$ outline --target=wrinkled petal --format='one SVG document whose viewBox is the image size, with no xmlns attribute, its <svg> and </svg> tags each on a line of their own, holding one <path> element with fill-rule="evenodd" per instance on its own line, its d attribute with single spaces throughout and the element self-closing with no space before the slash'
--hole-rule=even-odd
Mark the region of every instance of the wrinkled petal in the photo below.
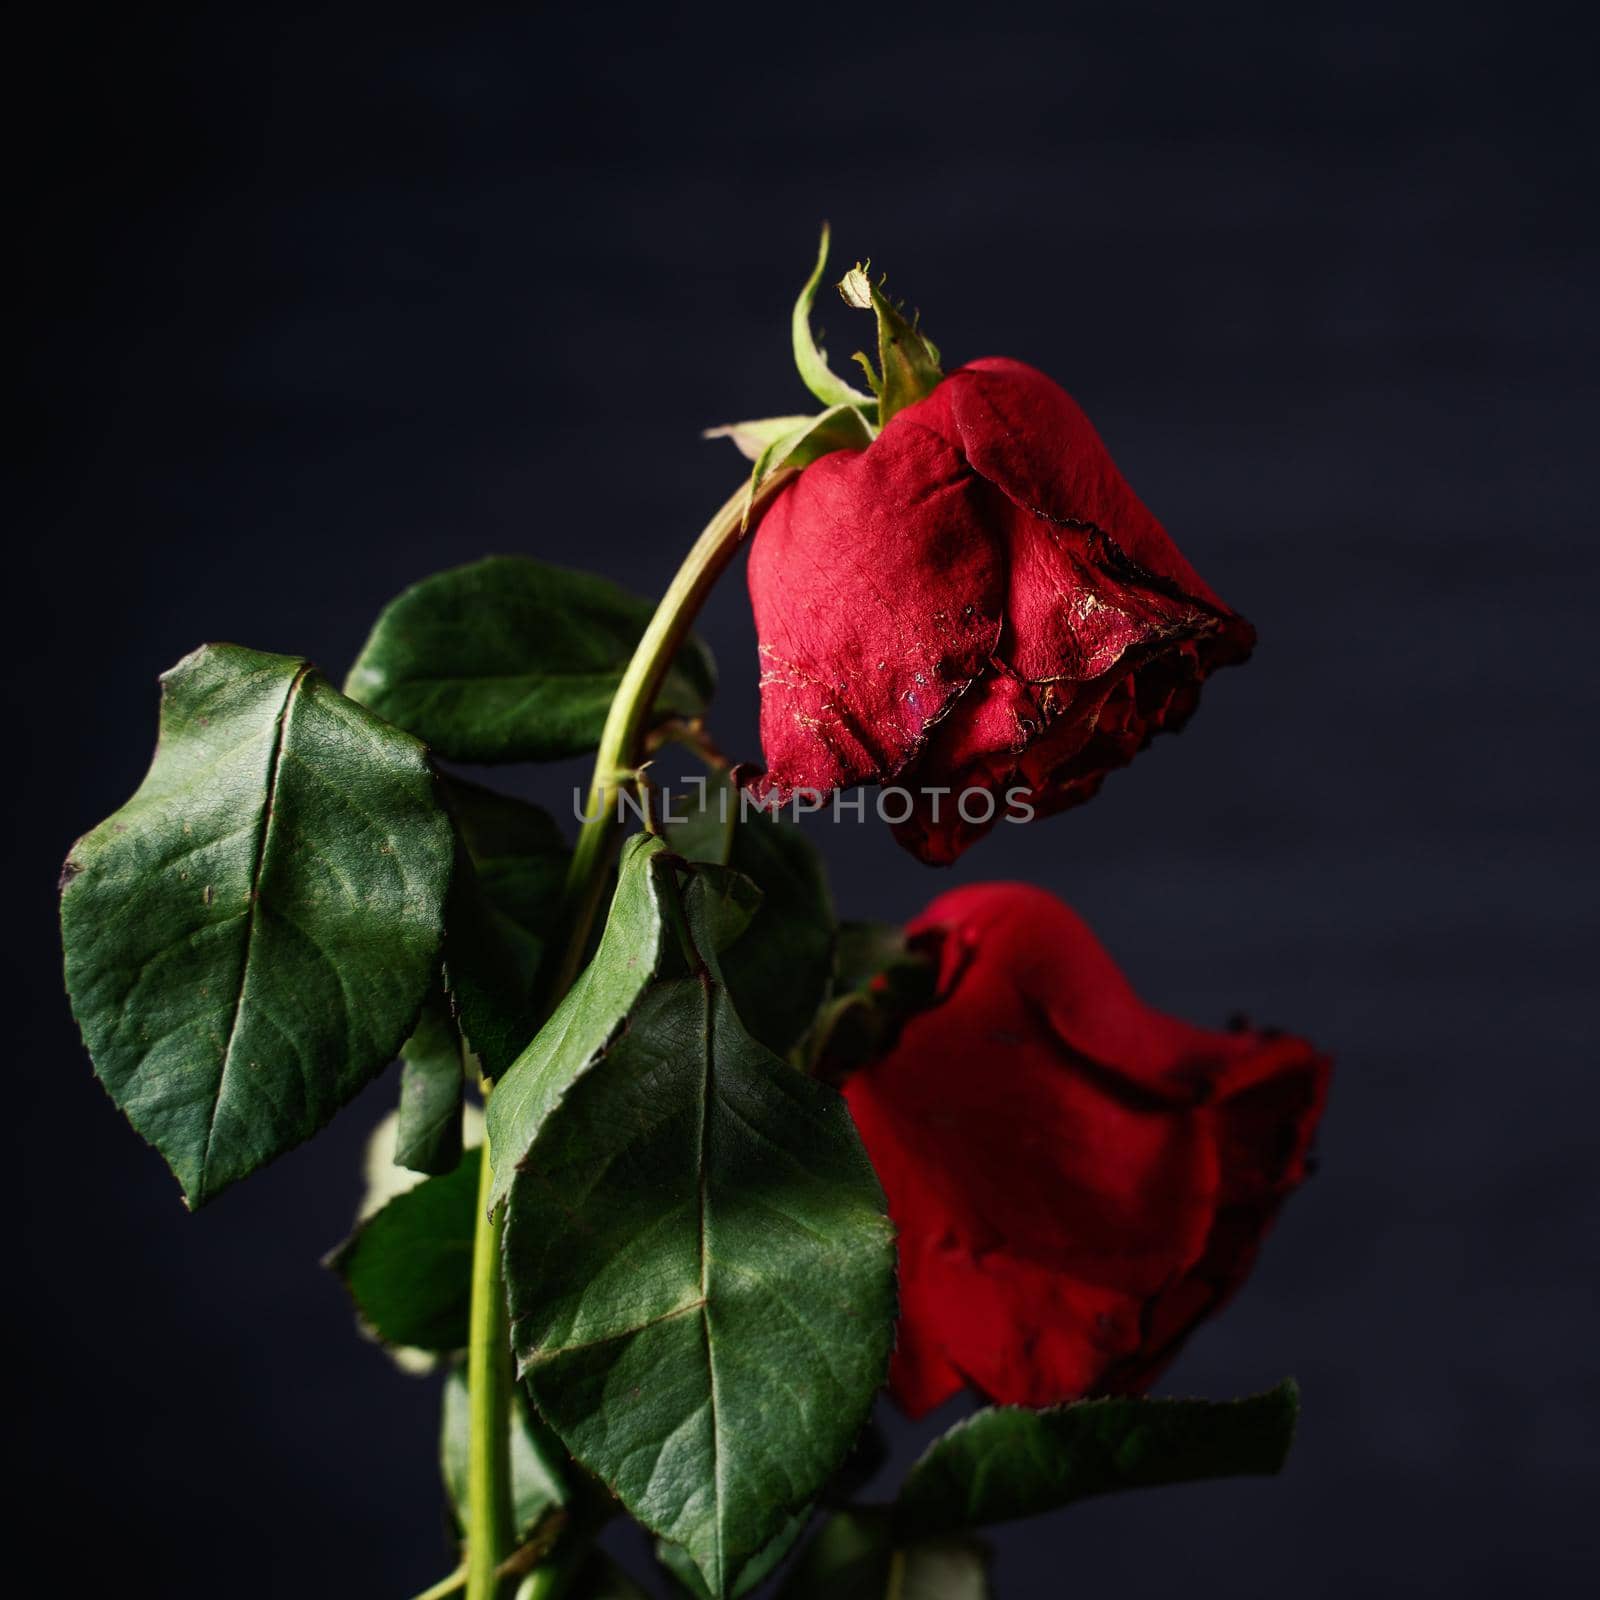
<svg viewBox="0 0 1600 1600">
<path fill-rule="evenodd" d="M 921 746 L 929 730 L 986 664 L 998 637 L 1004 599 L 1002 554 L 976 513 L 977 484 L 958 454 L 903 413 L 867 451 L 830 454 L 807 468 L 768 510 L 753 541 L 748 576 L 762 662 L 761 734 L 770 786 L 786 796 L 795 789 L 830 790 L 895 775 Z"/>
<path fill-rule="evenodd" d="M 1009 358 L 983 358 L 952 372 L 916 410 L 918 421 L 950 440 L 976 471 L 1025 509 L 1057 523 L 1089 525 L 1109 536 L 1131 562 L 1178 592 L 1220 611 L 1226 610 L 1129 486 L 1091 422 L 1070 395 L 1038 370 Z"/>
</svg>

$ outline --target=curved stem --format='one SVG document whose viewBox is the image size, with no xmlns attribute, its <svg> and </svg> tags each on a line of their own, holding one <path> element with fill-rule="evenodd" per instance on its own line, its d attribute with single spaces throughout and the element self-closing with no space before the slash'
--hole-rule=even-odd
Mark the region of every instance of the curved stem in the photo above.
<svg viewBox="0 0 1600 1600">
<path fill-rule="evenodd" d="M 513 1516 L 509 1462 L 512 1377 L 505 1297 L 501 1280 L 500 1257 L 503 1214 L 492 1218 L 487 1213 L 493 1178 L 488 1143 L 484 1143 L 474 1237 L 467 1365 L 469 1412 L 467 1600 L 496 1600 L 500 1588 L 496 1569 L 511 1548 Z"/>
<path fill-rule="evenodd" d="M 563 910 L 566 935 L 562 960 L 546 998 L 546 1014 L 567 992 L 581 967 L 606 884 L 620 792 L 633 779 L 654 700 L 666 671 L 711 589 L 732 558 L 747 527 L 792 471 L 772 473 L 753 494 L 743 486 L 712 518 L 693 545 L 643 633 L 611 704 L 597 754 L 584 822 L 567 875 Z M 469 1415 L 468 1506 L 466 1600 L 500 1600 L 499 1566 L 509 1552 L 513 1535 L 509 1455 L 509 1408 L 513 1382 L 501 1258 L 504 1206 L 493 1219 L 486 1212 L 492 1179 L 491 1153 L 486 1143 L 474 1235 L 468 1364 Z M 553 1595 L 566 1578 L 558 1561 L 533 1592 Z"/>
<path fill-rule="evenodd" d="M 670 665 L 712 587 L 732 559 L 747 527 L 755 522 L 766 503 L 794 474 L 787 468 L 765 478 L 753 496 L 743 487 L 723 505 L 703 530 L 663 596 L 634 653 L 610 707 L 597 754 L 582 827 L 567 875 L 565 897 L 566 945 L 553 990 L 556 998 L 566 993 L 583 962 L 589 934 L 598 911 L 615 837 L 619 796 L 634 776 L 655 696 Z"/>
</svg>

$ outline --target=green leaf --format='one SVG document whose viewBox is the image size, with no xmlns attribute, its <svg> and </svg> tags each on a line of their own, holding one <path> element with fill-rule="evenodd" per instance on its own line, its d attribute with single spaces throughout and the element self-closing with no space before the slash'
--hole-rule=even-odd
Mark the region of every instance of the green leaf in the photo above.
<svg viewBox="0 0 1600 1600">
<path fill-rule="evenodd" d="M 1233 1402 L 1123 1398 L 1084 1401 L 1037 1411 L 1019 1407 L 987 1408 L 958 1424 L 933 1444 L 910 1471 L 899 1497 L 897 1519 L 904 1529 L 931 1530 L 985 1524 L 1041 1514 L 1095 1494 L 1226 1476 L 1276 1474 L 1286 1460 L 1298 1413 L 1298 1390 L 1292 1379 L 1265 1393 Z"/>
<path fill-rule="evenodd" d="M 63 873 L 62 920 L 68 991 L 97 1072 L 130 1121 L 166 1157 L 192 1208 L 310 1136 L 392 1060 L 412 1028 L 438 961 L 454 842 L 422 747 L 339 694 L 304 660 L 210 644 L 163 675 L 159 746 L 150 772 L 130 802 L 74 846 Z"/>
<path fill-rule="evenodd" d="M 542 950 L 558 928 L 570 850 L 557 822 L 545 809 L 454 776 L 444 780 L 445 798 L 485 895 L 496 912 L 515 925 Z"/>
<path fill-rule="evenodd" d="M 825 223 L 821 230 L 818 255 L 813 271 L 800 292 L 792 312 L 791 327 L 794 356 L 802 380 L 813 395 L 826 406 L 872 406 L 875 397 L 856 390 L 831 371 L 825 352 L 815 343 L 811 328 L 811 311 L 826 268 L 830 242 L 830 230 Z"/>
<path fill-rule="evenodd" d="M 363 1159 L 363 1192 L 356 1219 L 359 1223 L 374 1215 L 395 1197 L 416 1187 L 426 1179 L 424 1175 L 397 1164 L 399 1111 L 388 1112 L 376 1125 L 366 1141 Z M 463 1144 L 467 1151 L 482 1143 L 484 1134 L 481 1107 L 469 1100 L 463 1108 Z"/>
<path fill-rule="evenodd" d="M 625 842 L 620 863 L 618 884 L 597 953 L 543 1027 L 496 1086 L 487 1106 L 489 1144 L 496 1157 L 490 1209 L 497 1207 L 510 1189 L 516 1163 L 531 1145 L 538 1130 L 576 1081 L 596 1063 L 623 1025 L 638 998 L 655 973 L 661 956 L 664 916 L 659 858 L 665 847 L 659 839 L 640 834 Z"/>
<path fill-rule="evenodd" d="M 597 748 L 609 705 L 653 607 L 603 578 L 518 557 L 493 557 L 430 577 L 404 591 L 383 610 L 350 675 L 345 692 L 452 759 L 473 762 L 542 761 L 587 753 Z M 657 696 L 657 713 L 691 716 L 704 712 L 714 690 L 715 674 L 708 650 L 693 638 L 680 650 Z"/>
<path fill-rule="evenodd" d="M 737 790 L 722 776 L 712 773 L 705 788 L 705 803 L 668 832 L 674 848 L 689 859 L 725 864 L 754 883 L 763 897 L 746 933 L 725 951 L 720 965 L 739 1014 L 749 1032 L 776 1054 L 785 1055 L 809 1028 L 828 991 L 833 963 L 835 927 L 831 897 L 821 857 L 796 825 L 758 809 L 742 814 Z"/>
<path fill-rule="evenodd" d="M 878 423 L 880 428 L 902 409 L 927 397 L 943 377 L 937 348 L 920 331 L 914 320 L 907 319 L 901 309 L 882 292 L 881 283 L 872 281 L 868 268 L 858 264 L 840 281 L 840 292 L 846 303 L 856 309 L 872 309 L 876 318 L 878 337 L 878 372 L 874 376 L 870 361 L 862 354 L 855 357 L 871 377 L 878 400 Z"/>
<path fill-rule="evenodd" d="M 464 1071 L 461 1040 L 441 991 L 424 1008 L 417 1029 L 401 1050 L 403 1066 L 394 1160 L 400 1166 L 426 1174 L 441 1174 L 453 1170 L 462 1158 L 463 1140 Z"/>
<path fill-rule="evenodd" d="M 897 1538 L 887 1512 L 869 1509 L 838 1513 L 827 1521 L 807 1546 L 779 1590 L 779 1600 L 986 1600 L 988 1552 L 979 1541 L 954 1537 Z"/>
<path fill-rule="evenodd" d="M 533 1399 L 572 1453 L 605 1481 L 645 1526 L 688 1550 L 713 1596 L 726 1595 L 743 1569 L 821 1489 L 858 1434 L 886 1370 L 894 1318 L 893 1243 L 881 1193 L 841 1097 L 776 1059 L 744 1030 L 716 967 L 712 869 L 695 869 L 683 890 L 663 878 L 676 944 L 599 1064 L 569 1083 L 564 1098 L 537 1122 L 511 1192 L 504 1248 L 514 1344 Z"/>
<path fill-rule="evenodd" d="M 466 1346 L 471 1292 L 471 1258 L 482 1147 L 467 1154 L 451 1173 L 429 1178 L 389 1200 L 328 1257 L 325 1263 L 341 1278 L 354 1301 L 363 1324 L 377 1340 L 390 1345 L 437 1352 L 457 1350 Z"/>
<path fill-rule="evenodd" d="M 735 1600 L 757 1588 L 781 1565 L 806 1529 L 812 1514 L 812 1507 L 808 1506 L 792 1516 L 774 1539 L 743 1565 L 731 1580 L 729 1595 Z M 658 1538 L 655 1548 L 656 1558 L 680 1588 L 696 1600 L 711 1600 L 710 1593 L 693 1559 L 683 1547 Z"/>
<path fill-rule="evenodd" d="M 452 1008 L 480 1071 L 497 1080 L 526 1045 L 535 1027 L 537 979 L 547 946 L 559 929 L 564 881 L 570 852 L 554 820 L 543 809 L 458 779 L 446 782 L 446 795 L 463 847 L 446 913 L 446 974 Z"/>
<path fill-rule="evenodd" d="M 564 1452 L 549 1431 L 533 1414 L 519 1391 L 512 1396 L 511 1413 L 510 1467 L 516 1542 L 524 1541 L 549 1511 L 567 1503 L 568 1493 L 563 1474 Z M 459 1534 L 469 1526 L 468 1465 L 470 1438 L 469 1390 L 464 1370 L 459 1364 L 449 1372 L 442 1395 L 439 1465 Z"/>
</svg>

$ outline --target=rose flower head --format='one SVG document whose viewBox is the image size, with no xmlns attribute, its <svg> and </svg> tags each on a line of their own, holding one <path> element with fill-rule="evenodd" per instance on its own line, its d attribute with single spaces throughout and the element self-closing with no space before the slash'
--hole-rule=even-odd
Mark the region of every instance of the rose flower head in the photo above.
<svg viewBox="0 0 1600 1600">
<path fill-rule="evenodd" d="M 1126 482 L 1082 409 L 1048 377 L 1016 360 L 984 358 L 943 374 L 936 351 L 859 267 L 840 284 L 847 301 L 878 313 L 880 372 L 861 356 L 874 393 L 864 395 L 836 379 L 810 340 L 809 311 L 827 248 L 795 312 L 795 344 L 803 376 L 830 409 L 815 419 L 785 418 L 723 430 L 759 459 L 757 477 L 783 466 L 802 469 L 772 500 L 752 542 L 748 575 L 761 659 L 761 736 L 767 768 L 757 787 L 782 799 L 874 782 L 906 789 L 880 805 L 901 842 L 926 862 L 949 863 L 1004 816 L 1048 815 L 1092 797 L 1109 771 L 1130 761 L 1155 733 L 1183 727 L 1210 672 L 1248 657 L 1255 631 L 1209 589 Z"/>
<path fill-rule="evenodd" d="M 1282 1202 L 1308 1175 L 1308 1153 L 1327 1093 L 1330 1062 L 1301 1038 L 1261 1031 L 1214 1032 L 1146 1007 L 1076 913 L 1044 891 L 1014 883 L 962 887 L 936 900 L 905 932 L 936 968 L 933 999 L 892 1034 L 885 1053 L 850 1073 L 843 1091 L 883 1186 L 899 1233 L 901 1317 L 890 1388 L 905 1411 L 919 1416 L 969 1385 L 994 1402 L 1037 1406 L 1147 1388 L 1196 1325 L 1240 1286 Z"/>
</svg>

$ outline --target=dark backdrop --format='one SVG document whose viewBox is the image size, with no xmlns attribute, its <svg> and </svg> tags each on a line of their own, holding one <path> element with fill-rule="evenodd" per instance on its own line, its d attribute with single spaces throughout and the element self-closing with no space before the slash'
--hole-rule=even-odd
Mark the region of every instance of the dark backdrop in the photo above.
<svg viewBox="0 0 1600 1600">
<path fill-rule="evenodd" d="M 1596 241 L 1587 52 L 1570 19 L 1521 6 L 1354 10 L 1050 7 L 1028 15 L 1000 2 L 962 12 L 604 6 L 293 17 L 280 7 L 70 18 L 11 63 L 31 102 L 11 155 L 38 183 L 19 238 L 24 477 L 14 499 L 10 752 L 14 1147 L 24 1180 L 15 1307 L 24 1480 L 42 1499 L 14 1524 L 18 1541 L 64 1514 L 81 1530 L 53 1559 L 84 1594 L 405 1596 L 444 1570 L 430 1436 L 435 1395 L 355 1337 L 340 1291 L 316 1263 L 352 1214 L 362 1137 L 393 1097 L 390 1076 L 319 1138 L 195 1217 L 95 1084 L 60 995 L 53 874 L 71 839 L 126 798 L 149 758 L 157 672 L 204 638 L 309 654 L 340 675 L 381 603 L 423 573 L 497 550 L 593 566 L 653 594 L 741 467 L 701 426 L 805 405 L 786 350 L 786 312 L 826 215 L 843 257 L 871 254 L 953 358 L 1015 353 L 1057 375 L 1094 415 L 1125 470 L 1215 587 L 1261 627 L 1255 662 L 1214 682 L 1191 730 L 1155 746 L 1085 811 L 997 834 L 946 876 L 923 870 L 872 827 L 819 830 L 845 914 L 903 917 L 948 883 L 1027 875 L 1071 898 L 1152 1000 L 1201 1021 L 1241 1010 L 1312 1035 L 1340 1059 L 1318 1177 L 1291 1206 L 1241 1300 L 1196 1338 L 1162 1388 L 1222 1397 L 1299 1374 L 1306 1418 L 1286 1477 L 1107 1499 L 997 1537 L 1000 1595 L 1576 1595 L 1594 1575 L 1596 1361 L 1592 939 L 1593 484 Z M 725 672 L 716 728 L 737 752 L 754 754 L 754 640 L 737 577 L 704 621 Z"/>
</svg>

